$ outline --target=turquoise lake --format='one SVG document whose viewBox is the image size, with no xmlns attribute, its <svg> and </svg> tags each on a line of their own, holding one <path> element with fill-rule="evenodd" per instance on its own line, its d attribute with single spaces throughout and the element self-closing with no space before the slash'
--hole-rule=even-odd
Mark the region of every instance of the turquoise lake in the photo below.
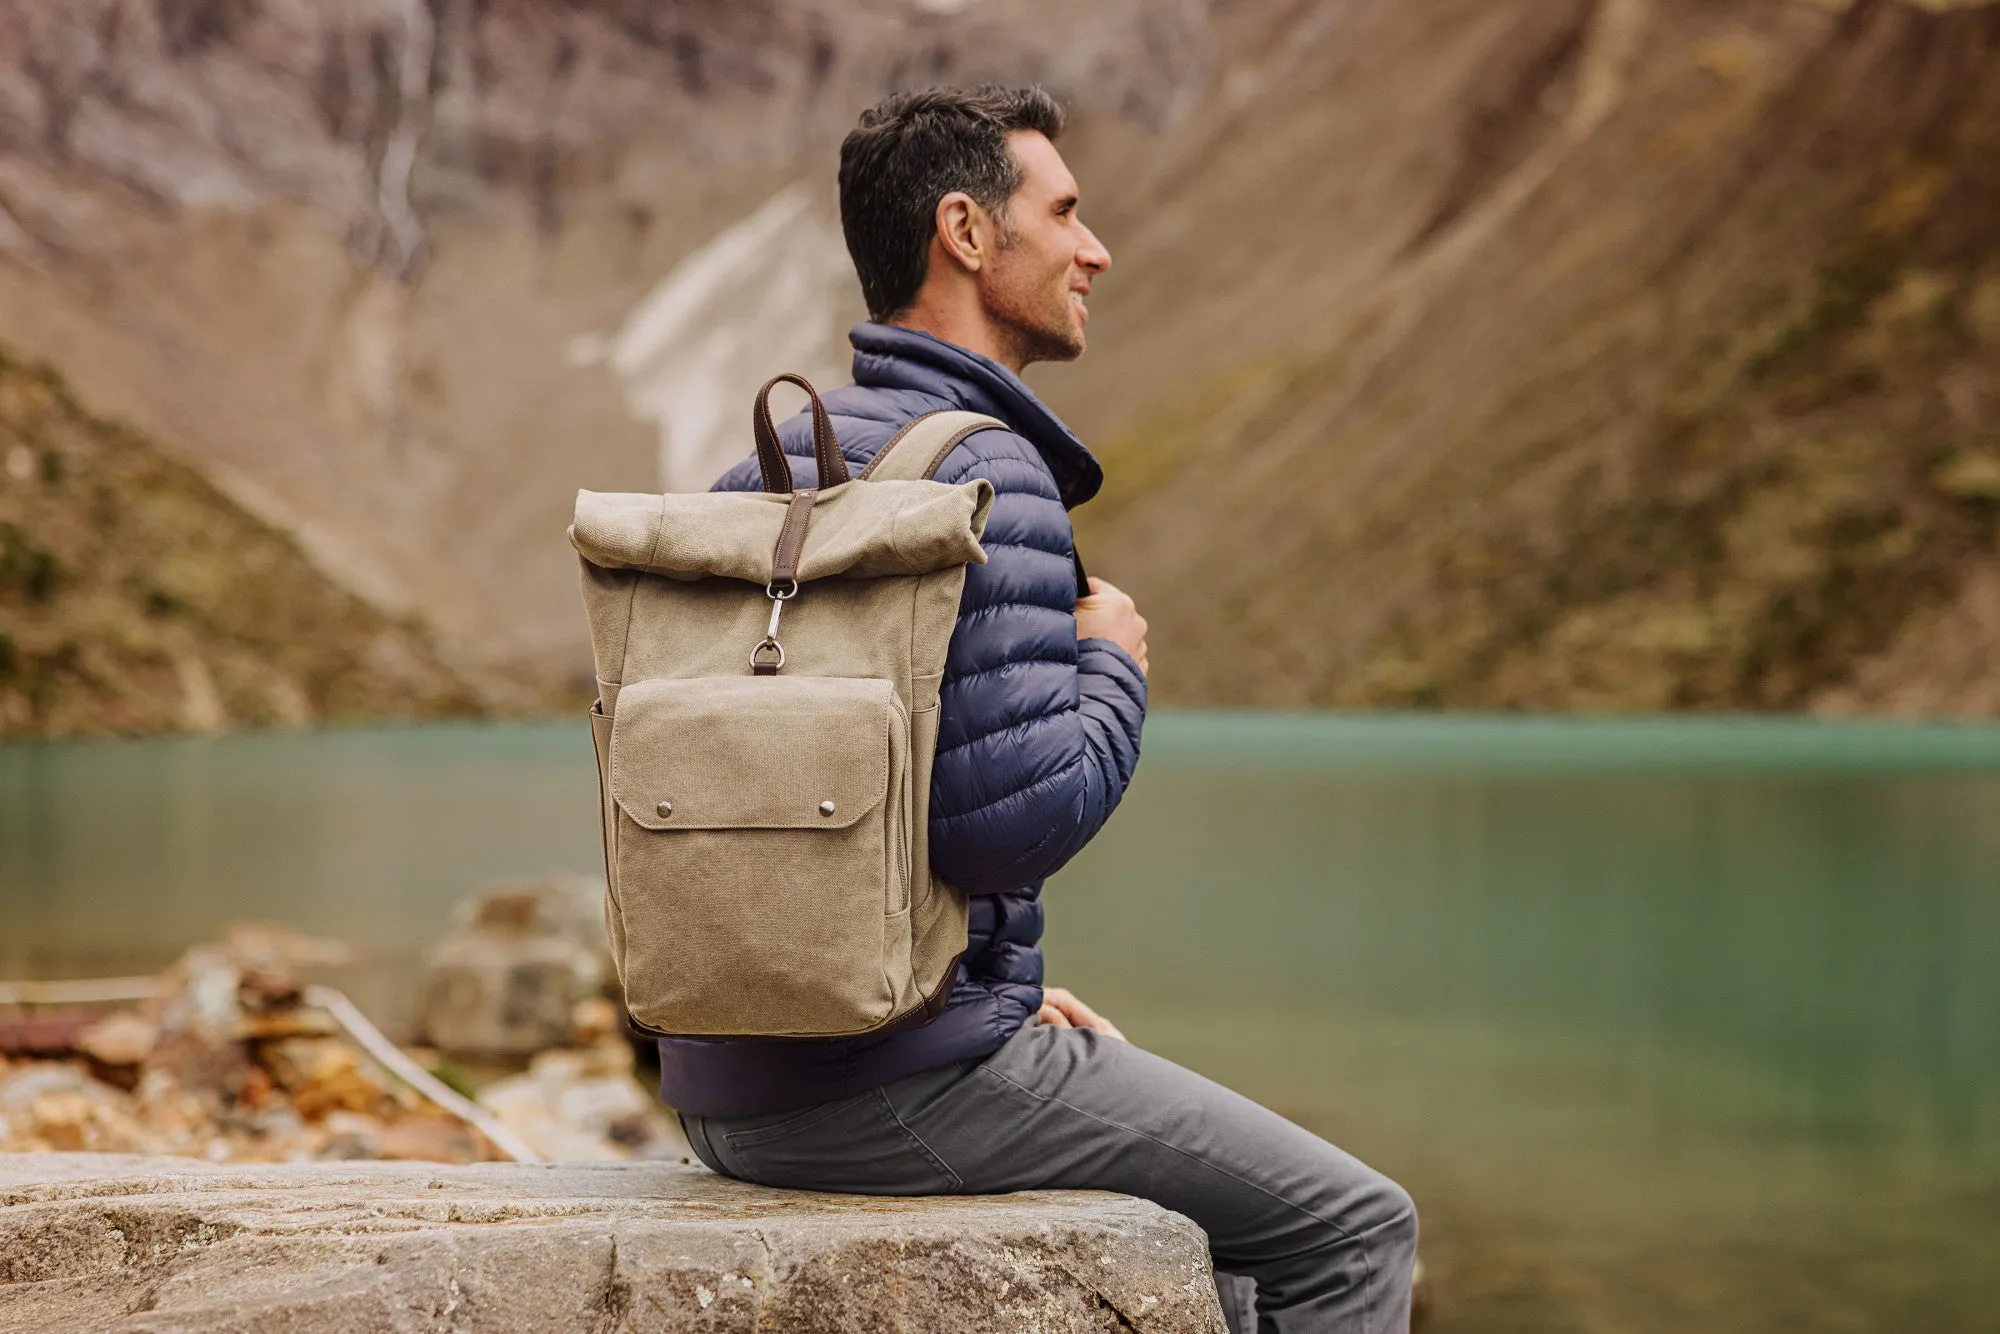
<svg viewBox="0 0 2000 1334">
<path fill-rule="evenodd" d="M 1133 1039 L 1252 1094 L 1401 1178 L 1419 1200 L 1441 1331 L 1967 1331 L 2000 1329 L 2000 728 L 1745 720 L 1649 721 L 1165 714 L 1150 722 L 1139 781 L 1104 835 L 1047 887 L 1049 973 L 1119 1021 Z M 234 920 L 268 920 L 347 939 L 365 952 L 354 994 L 391 1023 L 409 1010 L 415 965 L 458 897 L 477 886 L 554 869 L 598 872 L 594 763 L 582 724 L 540 722 L 0 747 L 0 975 L 81 977 L 149 969 Z"/>
</svg>

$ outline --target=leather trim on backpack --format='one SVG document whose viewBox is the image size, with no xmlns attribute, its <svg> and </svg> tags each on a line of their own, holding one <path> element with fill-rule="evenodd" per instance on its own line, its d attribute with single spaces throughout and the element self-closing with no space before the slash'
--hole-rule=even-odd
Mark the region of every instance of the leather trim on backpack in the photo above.
<svg viewBox="0 0 2000 1334">
<path fill-rule="evenodd" d="M 815 457 L 819 487 L 823 489 L 850 481 L 849 471 L 829 414 L 817 392 L 807 379 L 794 373 L 785 373 L 773 377 L 762 386 L 755 399 L 753 410 L 753 428 L 763 487 L 769 493 L 786 494 L 794 489 L 793 478 L 769 409 L 769 392 L 780 383 L 790 383 L 804 390 L 810 401 Z"/>
<path fill-rule="evenodd" d="M 895 432 L 878 450 L 858 475 L 859 480 L 869 480 L 878 463 L 890 455 L 897 445 L 923 421 L 937 413 L 927 413 L 911 419 Z"/>
<path fill-rule="evenodd" d="M 985 430 L 1010 430 L 1004 423 L 995 418 L 986 417 L 950 435 L 926 466 L 921 475 L 925 479 L 934 479 L 936 473 L 953 450 L 971 436 Z M 859 475 L 861 480 L 870 480 L 878 465 L 884 461 L 903 440 L 925 422 L 950 410 L 940 410 L 916 417 L 899 429 L 876 453 Z"/>
<path fill-rule="evenodd" d="M 997 429 L 985 424 L 978 424 L 960 430 L 947 439 L 926 467 L 924 474 L 925 479 L 932 479 L 954 449 L 971 436 L 985 430 Z"/>
<path fill-rule="evenodd" d="M 774 553 L 771 581 L 772 586 L 795 584 L 800 559 L 807 534 L 813 506 L 817 498 L 817 490 L 805 489 L 792 494 Z"/>
</svg>

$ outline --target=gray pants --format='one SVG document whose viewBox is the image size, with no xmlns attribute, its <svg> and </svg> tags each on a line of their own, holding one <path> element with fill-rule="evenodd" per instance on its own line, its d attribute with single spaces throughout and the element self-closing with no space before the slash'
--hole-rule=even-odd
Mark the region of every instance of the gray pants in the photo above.
<svg viewBox="0 0 2000 1334">
<path fill-rule="evenodd" d="M 1218 1272 L 1253 1280 L 1259 1334 L 1372 1334 L 1407 1330 L 1418 1222 L 1410 1198 L 1399 1186 L 1333 1146 L 1247 1099 L 1139 1048 L 1089 1032 L 1030 1023 L 992 1057 L 920 1074 L 858 1096 L 791 1113 L 746 1118 L 681 1118 L 697 1154 L 713 1170 L 747 1181 L 781 1187 L 868 1194 L 999 1193 L 1042 1188 L 1101 1189 L 1143 1197 L 1190 1217 L 1206 1231 Z M 1234 1326 L 1248 1285 L 1225 1278 L 1218 1286 Z"/>
</svg>

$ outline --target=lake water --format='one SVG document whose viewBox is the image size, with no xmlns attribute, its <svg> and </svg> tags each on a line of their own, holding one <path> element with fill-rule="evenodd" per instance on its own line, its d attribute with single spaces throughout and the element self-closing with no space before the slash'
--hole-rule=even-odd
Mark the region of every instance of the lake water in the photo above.
<svg viewBox="0 0 2000 1334">
<path fill-rule="evenodd" d="M 1106 833 L 1048 889 L 1050 973 L 1117 1019 L 1134 1039 L 1257 1096 L 1400 1177 L 1419 1200 L 1441 1331 L 1988 1331 L 2000 1321 L 2000 729 L 1731 721 L 1653 722 L 1169 715 L 1153 720 L 1139 782 Z M 0 974 L 87 975 L 150 967 L 230 921 L 257 917 L 343 937 L 369 951 L 363 998 L 391 1016 L 407 1008 L 414 961 L 460 894 L 490 880 L 557 868 L 595 871 L 594 768 L 582 726 L 533 723 L 0 748 Z"/>
</svg>

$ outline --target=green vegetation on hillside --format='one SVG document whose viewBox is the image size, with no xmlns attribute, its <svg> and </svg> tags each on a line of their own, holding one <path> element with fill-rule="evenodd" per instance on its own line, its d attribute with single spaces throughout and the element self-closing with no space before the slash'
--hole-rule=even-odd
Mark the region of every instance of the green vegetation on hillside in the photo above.
<svg viewBox="0 0 2000 1334">
<path fill-rule="evenodd" d="M 331 582 L 311 565 L 289 538 L 247 513 L 198 474 L 129 430 L 88 413 L 53 372 L 25 365 L 0 349 L 0 737 L 51 737 L 477 713 L 479 701 L 462 680 L 441 662 L 420 627 L 391 620 Z"/>
<path fill-rule="evenodd" d="M 1913 616 L 1951 603 L 1970 570 L 1992 557 L 2000 527 L 2000 381 L 2000 241 L 1971 219 L 1992 219 L 2000 194 L 1993 170 L 1994 125 L 1970 123 L 1947 141 L 1964 157 L 1891 171 L 1868 211 L 1773 323 L 1722 340 L 1709 357 L 1692 356 L 1616 479 L 1594 466 L 1574 475 L 1552 514 L 1542 559 L 1513 563 L 1477 537 L 1443 547 L 1432 568 L 1440 603 L 1400 624 L 1355 695 L 1389 703 L 1628 709 L 1800 709 L 1848 683 L 1857 665 L 1891 648 Z"/>
<path fill-rule="evenodd" d="M 1806 312 L 1713 392 L 1675 406 L 1652 423 L 1631 474 L 1614 482 L 1593 468 L 1573 480 L 1557 512 L 1557 550 L 1533 564 L 1514 564 L 1476 539 L 1446 548 L 1436 560 L 1436 585 L 1448 593 L 1434 609 L 1404 622 L 1356 693 L 1383 703 L 1605 708 L 1800 708 L 1846 681 L 1855 664 L 1889 647 L 1914 613 L 1949 601 L 1969 567 L 1992 552 L 2000 502 L 2000 444 L 1975 412 L 1954 411 L 1952 388 L 1975 395 L 2000 347 L 2000 278 L 1962 269 L 1888 266 L 1878 254 L 1828 264 Z"/>
</svg>

